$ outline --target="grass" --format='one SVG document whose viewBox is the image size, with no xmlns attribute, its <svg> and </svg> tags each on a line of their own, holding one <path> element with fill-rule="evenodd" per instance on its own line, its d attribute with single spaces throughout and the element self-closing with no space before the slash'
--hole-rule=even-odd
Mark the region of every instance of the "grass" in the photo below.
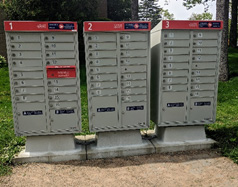
<svg viewBox="0 0 238 187">
<path fill-rule="evenodd" d="M 206 126 L 207 135 L 217 141 L 223 155 L 228 157 L 232 159 L 235 163 L 238 163 L 238 49 L 229 49 L 229 57 L 230 79 L 228 82 L 220 82 L 219 85 L 218 95 L 217 118 L 216 123 Z M 25 137 L 16 137 L 14 134 L 13 122 L 12 117 L 12 111 L 10 95 L 10 90 L 8 72 L 7 66 L 0 68 L 0 175 L 4 175 L 10 173 L 11 167 L 12 159 L 15 153 L 19 152 L 21 148 L 25 143 Z M 88 127 L 87 96 L 86 77 L 85 68 L 83 65 L 81 68 L 81 95 L 82 117 L 82 131 L 80 134 L 84 135 L 86 134 L 90 134 Z"/>
</svg>

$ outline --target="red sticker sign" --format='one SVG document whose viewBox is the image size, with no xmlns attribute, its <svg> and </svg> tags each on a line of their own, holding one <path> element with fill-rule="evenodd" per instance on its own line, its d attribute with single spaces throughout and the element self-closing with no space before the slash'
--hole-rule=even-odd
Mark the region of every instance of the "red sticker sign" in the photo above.
<svg viewBox="0 0 238 187">
<path fill-rule="evenodd" d="M 47 78 L 75 78 L 76 76 L 76 66 L 46 66 L 47 72 Z"/>
</svg>

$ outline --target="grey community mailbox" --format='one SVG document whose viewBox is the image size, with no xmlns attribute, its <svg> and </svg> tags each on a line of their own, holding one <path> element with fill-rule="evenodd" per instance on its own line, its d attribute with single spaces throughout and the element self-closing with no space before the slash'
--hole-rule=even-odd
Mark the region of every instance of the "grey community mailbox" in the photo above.
<svg viewBox="0 0 238 187">
<path fill-rule="evenodd" d="M 88 94 L 89 127 L 92 132 L 117 131 L 121 130 L 138 129 L 149 127 L 150 99 L 150 22 L 135 22 L 84 22 L 84 32 L 86 59 Z"/>
<path fill-rule="evenodd" d="M 80 92 L 79 65 L 77 22 L 45 22 L 23 21 L 4 21 L 5 26 L 7 47 L 12 100 L 15 133 L 19 136 L 51 135 L 60 134 L 72 134 L 81 131 L 81 115 Z"/>
<path fill-rule="evenodd" d="M 151 90 L 151 120 L 157 124 L 157 134 L 159 139 L 167 141 L 173 140 L 182 141 L 190 140 L 205 139 L 204 124 L 214 123 L 216 116 L 217 94 L 220 56 L 221 36 L 223 25 L 223 21 L 178 21 L 162 20 L 151 32 Z M 176 131 L 167 134 L 166 133 L 169 129 L 173 129 Z M 165 128 L 167 127 L 180 127 L 182 128 Z M 170 139 L 167 135 L 171 135 Z"/>
</svg>

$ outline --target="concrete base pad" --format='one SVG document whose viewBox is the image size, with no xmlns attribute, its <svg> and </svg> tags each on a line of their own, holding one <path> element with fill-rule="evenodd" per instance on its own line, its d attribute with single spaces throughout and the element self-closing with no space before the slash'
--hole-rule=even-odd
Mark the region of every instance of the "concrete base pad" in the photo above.
<svg viewBox="0 0 238 187">
<path fill-rule="evenodd" d="M 80 141 L 79 139 L 76 145 L 75 140 L 73 135 L 56 135 L 54 136 L 43 136 L 27 137 L 26 144 L 26 148 L 17 155 L 13 160 L 14 163 L 38 162 L 57 162 L 61 161 L 78 160 L 86 160 L 86 152 L 85 147 L 83 144 L 83 140 L 81 145 L 79 145 Z"/>
<path fill-rule="evenodd" d="M 155 151 L 154 147 L 149 140 L 143 140 L 142 138 L 139 130 L 132 130 L 130 131 L 126 131 L 108 132 L 98 133 L 96 136 L 96 143 L 88 145 L 87 148 L 87 159 L 108 158 L 131 156 L 150 154 L 155 153 Z"/>
<path fill-rule="evenodd" d="M 216 142 L 215 140 L 209 139 L 193 141 L 175 142 L 164 142 L 157 139 L 152 139 L 151 141 L 154 146 L 156 150 L 156 153 L 173 152 L 182 151 L 197 150 L 208 149 L 212 147 Z"/>
</svg>

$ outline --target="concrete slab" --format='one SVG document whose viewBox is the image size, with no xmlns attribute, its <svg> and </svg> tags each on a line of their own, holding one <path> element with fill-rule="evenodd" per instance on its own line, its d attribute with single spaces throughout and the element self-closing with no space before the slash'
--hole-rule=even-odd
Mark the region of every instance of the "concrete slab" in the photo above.
<svg viewBox="0 0 238 187">
<path fill-rule="evenodd" d="M 95 143 L 89 144 L 86 149 L 87 153 L 87 159 L 108 158 L 120 157 L 131 156 L 150 154 L 151 154 L 155 153 L 155 149 L 154 147 L 149 140 L 143 140 L 139 130 L 131 130 L 129 131 L 121 131 L 109 132 L 97 133 L 95 139 Z M 85 138 L 90 140 L 91 142 L 93 137 L 92 136 L 89 138 Z"/>
<path fill-rule="evenodd" d="M 207 149 L 209 149 L 217 142 L 211 139 L 208 139 L 192 141 L 176 142 L 164 142 L 156 138 L 154 139 L 151 140 L 151 141 L 154 146 L 156 150 L 156 153 L 174 152 L 181 151 L 198 150 Z"/>
<path fill-rule="evenodd" d="M 13 160 L 14 163 L 40 162 L 57 162 L 61 161 L 78 160 L 86 160 L 86 151 L 84 143 L 84 141 L 80 139 L 80 140 L 75 141 L 75 139 L 73 135 L 57 135 L 53 136 L 43 136 L 27 137 L 25 149 L 18 154 Z"/>
</svg>

